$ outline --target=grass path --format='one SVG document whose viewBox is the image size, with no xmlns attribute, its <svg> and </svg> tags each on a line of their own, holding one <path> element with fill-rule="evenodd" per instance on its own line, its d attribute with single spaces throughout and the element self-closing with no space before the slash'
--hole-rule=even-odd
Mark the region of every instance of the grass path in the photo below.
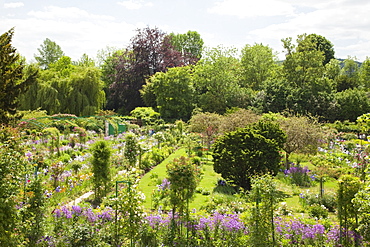
<svg viewBox="0 0 370 247">
<path fill-rule="evenodd" d="M 139 190 L 145 194 L 146 199 L 143 206 L 147 209 L 152 209 L 152 193 L 155 188 L 156 190 L 156 181 L 161 181 L 167 177 L 166 169 L 166 165 L 171 162 L 176 158 L 187 155 L 186 149 L 179 149 L 158 165 L 149 172 L 142 177 L 140 181 L 138 186 Z M 209 191 L 211 195 L 216 183 L 217 183 L 217 179 L 220 178 L 220 175 L 214 172 L 212 164 L 210 162 L 206 162 L 202 167 L 202 178 L 198 187 L 205 191 Z M 193 201 L 190 202 L 189 207 L 191 209 L 198 209 L 207 202 L 210 195 L 205 195 L 198 193 L 196 193 Z M 157 178 L 153 181 L 152 177 L 156 177 Z"/>
<path fill-rule="evenodd" d="M 182 148 L 177 150 L 168 157 L 161 163 L 154 168 L 149 172 L 144 175 L 140 180 L 138 185 L 138 189 L 143 192 L 146 198 L 145 202 L 144 203 L 144 207 L 147 209 L 151 209 L 152 201 L 152 191 L 156 188 L 156 184 L 153 180 L 152 177 L 156 175 L 158 180 L 161 181 L 167 176 L 166 171 L 166 165 L 170 162 L 171 162 L 176 158 L 187 155 L 186 153 L 186 149 Z"/>
</svg>

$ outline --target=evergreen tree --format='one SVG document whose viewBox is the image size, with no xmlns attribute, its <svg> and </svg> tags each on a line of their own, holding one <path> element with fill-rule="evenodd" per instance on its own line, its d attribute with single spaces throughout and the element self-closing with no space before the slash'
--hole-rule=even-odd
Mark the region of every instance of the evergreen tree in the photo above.
<svg viewBox="0 0 370 247">
<path fill-rule="evenodd" d="M 271 122 L 265 122 L 261 121 L 249 126 L 225 134 L 217 139 L 214 145 L 213 153 L 214 167 L 215 172 L 220 173 L 223 178 L 236 185 L 248 190 L 251 188 L 251 177 L 255 175 L 271 173 L 276 176 L 280 166 L 280 151 L 286 140 L 286 134 L 280 129 L 278 125 Z"/>
<path fill-rule="evenodd" d="M 16 50 L 11 44 L 12 38 L 14 33 L 14 29 L 10 29 L 9 31 L 5 33 L 0 36 L 0 123 L 8 124 L 14 119 L 21 118 L 17 113 L 18 101 L 18 97 L 27 90 L 28 86 L 34 81 L 38 72 L 34 69 L 25 77 L 24 69 L 25 67 L 19 55 Z"/>
</svg>

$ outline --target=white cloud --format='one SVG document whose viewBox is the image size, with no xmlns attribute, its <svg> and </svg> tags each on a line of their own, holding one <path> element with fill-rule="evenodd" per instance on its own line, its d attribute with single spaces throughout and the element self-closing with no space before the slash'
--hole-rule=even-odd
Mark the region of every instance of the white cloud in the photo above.
<svg viewBox="0 0 370 247">
<path fill-rule="evenodd" d="M 132 10 L 139 9 L 143 7 L 149 7 L 153 6 L 153 3 L 149 2 L 145 2 L 141 0 L 127 0 L 129 1 L 125 1 L 117 2 L 117 4 L 121 5 L 128 9 Z"/>
<path fill-rule="evenodd" d="M 114 18 L 110 16 L 102 15 L 97 15 L 91 14 L 84 10 L 78 9 L 80 8 L 72 7 L 65 8 L 54 6 L 47 6 L 49 7 L 45 7 L 42 11 L 31 11 L 27 14 L 30 16 L 39 19 L 51 20 L 62 19 L 66 21 L 75 21 L 76 19 L 95 20 L 113 20 Z"/>
<path fill-rule="evenodd" d="M 355 55 L 348 52 L 354 52 L 359 60 L 363 60 L 370 55 L 370 51 L 366 51 L 366 47 L 369 47 L 370 39 L 370 31 L 368 28 L 370 25 L 370 20 L 367 9 L 370 9 L 370 2 L 364 3 L 361 6 L 357 5 L 349 5 L 344 1 L 332 2 L 324 4 L 318 4 L 319 8 L 312 10 L 311 12 L 298 14 L 287 19 L 285 22 L 269 25 L 263 28 L 257 29 L 249 32 L 248 35 L 252 37 L 256 40 L 269 40 L 268 44 L 273 44 L 278 51 L 282 50 L 280 39 L 288 37 L 295 39 L 298 34 L 308 33 L 315 33 L 323 36 L 330 40 L 334 45 L 336 53 L 336 57 L 345 58 L 349 55 Z"/>
<path fill-rule="evenodd" d="M 223 0 L 222 2 L 218 2 L 211 8 L 207 12 L 222 15 L 227 15 L 236 16 L 240 18 L 252 17 L 263 16 L 279 16 L 294 15 L 294 8 L 291 4 L 287 3 L 282 0 L 279 1 L 275 0 L 259 0 L 255 1 L 241 0 Z"/>
<path fill-rule="evenodd" d="M 60 45 L 65 54 L 74 60 L 78 59 L 85 53 L 92 57 L 96 55 L 98 50 L 102 49 L 109 45 L 124 49 L 134 34 L 136 29 L 142 27 L 143 23 L 132 24 L 122 21 L 117 21 L 112 17 L 108 16 L 94 15 L 80 9 L 75 8 L 46 7 L 43 11 L 30 11 L 27 19 L 11 18 L 0 18 L 1 27 L 0 28 L 0 33 L 8 30 L 15 26 L 15 33 L 13 41 L 14 46 L 28 61 L 32 59 L 43 41 L 48 38 Z"/>
<path fill-rule="evenodd" d="M 24 5 L 24 3 L 22 2 L 12 2 L 8 3 L 4 3 L 4 8 L 16 8 L 23 7 Z"/>
</svg>

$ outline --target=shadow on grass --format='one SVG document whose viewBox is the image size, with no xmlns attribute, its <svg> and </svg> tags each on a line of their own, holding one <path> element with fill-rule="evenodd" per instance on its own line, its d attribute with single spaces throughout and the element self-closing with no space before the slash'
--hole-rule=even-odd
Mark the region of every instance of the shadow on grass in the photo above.
<svg viewBox="0 0 370 247">
<path fill-rule="evenodd" d="M 219 184 L 213 189 L 213 193 L 218 193 L 228 195 L 233 195 L 237 193 L 238 191 L 235 187 L 228 185 L 223 185 Z"/>
<path fill-rule="evenodd" d="M 218 184 L 213 190 L 213 193 L 218 193 L 226 195 L 233 195 L 239 192 L 239 191 L 236 187 L 229 185 L 222 185 Z M 277 193 L 277 197 L 283 199 L 288 198 L 293 196 L 283 191 L 278 191 Z"/>
</svg>

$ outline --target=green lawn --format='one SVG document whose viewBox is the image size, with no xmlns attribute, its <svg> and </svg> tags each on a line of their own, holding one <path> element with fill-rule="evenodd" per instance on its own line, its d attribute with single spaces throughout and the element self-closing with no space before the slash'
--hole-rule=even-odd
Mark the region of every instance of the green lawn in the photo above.
<svg viewBox="0 0 370 247">
<path fill-rule="evenodd" d="M 217 181 L 221 176 L 214 171 L 211 156 L 202 158 L 202 175 L 200 183 L 197 188 L 197 192 L 194 197 L 189 206 L 190 209 L 200 209 L 200 207 L 205 205 L 212 196 L 214 188 L 216 187 Z M 145 209 L 152 209 L 152 193 L 155 188 L 156 190 L 156 184 L 161 182 L 167 176 L 166 169 L 166 165 L 174 159 L 182 156 L 186 156 L 187 154 L 185 149 L 179 149 L 172 154 L 160 164 L 143 176 L 138 185 L 140 191 L 141 191 L 145 194 L 146 198 L 144 205 Z M 303 210 L 302 206 L 299 201 L 299 194 L 304 193 L 308 190 L 312 193 L 317 194 L 320 192 L 319 183 L 315 183 L 315 185 L 308 188 L 304 188 L 288 184 L 282 173 L 276 177 L 277 187 L 285 196 L 284 200 L 288 208 L 297 214 Z M 337 188 L 337 181 L 333 179 L 324 182 L 324 189 L 325 193 L 331 192 L 335 192 Z M 308 162 L 303 162 L 303 165 L 307 165 Z"/>
<path fill-rule="evenodd" d="M 152 202 L 152 198 L 151 196 L 153 191 L 156 187 L 156 183 L 155 182 L 152 178 L 154 176 L 158 178 L 156 180 L 162 181 L 167 176 L 166 171 L 166 165 L 170 162 L 174 160 L 176 158 L 187 155 L 186 153 L 186 149 L 182 148 L 184 149 L 179 149 L 177 150 L 173 153 L 161 163 L 154 168 L 149 172 L 144 175 L 140 180 L 139 184 L 138 185 L 139 190 L 143 192 L 146 198 L 144 205 L 145 209 L 151 209 Z"/>
<path fill-rule="evenodd" d="M 167 176 L 166 171 L 166 165 L 174 159 L 183 156 L 187 155 L 185 149 L 179 149 L 171 155 L 160 164 L 154 168 L 149 172 L 142 177 L 140 181 L 138 186 L 139 190 L 145 194 L 146 199 L 144 205 L 145 209 L 152 209 L 152 193 L 155 188 L 156 190 L 156 181 L 161 181 Z M 207 191 L 211 193 L 215 187 L 218 179 L 221 175 L 214 172 L 212 164 L 209 160 L 204 160 L 202 167 L 202 178 L 198 187 L 202 189 L 202 191 Z M 206 203 L 210 195 L 204 195 L 200 193 L 196 193 L 193 201 L 191 201 L 189 206 L 192 210 L 193 208 L 198 209 Z"/>
<path fill-rule="evenodd" d="M 201 206 L 205 204 L 211 196 L 212 193 L 214 188 L 216 187 L 217 181 L 222 176 L 214 171 L 213 166 L 211 162 L 208 162 L 203 165 L 202 170 L 203 173 L 202 178 L 199 185 L 198 184 L 198 189 L 202 188 L 202 191 L 206 191 L 211 193 L 208 195 L 204 195 L 200 193 L 196 193 L 195 196 L 194 200 L 190 203 L 189 207 L 190 209 L 194 209 L 194 208 L 198 210 Z"/>
</svg>

